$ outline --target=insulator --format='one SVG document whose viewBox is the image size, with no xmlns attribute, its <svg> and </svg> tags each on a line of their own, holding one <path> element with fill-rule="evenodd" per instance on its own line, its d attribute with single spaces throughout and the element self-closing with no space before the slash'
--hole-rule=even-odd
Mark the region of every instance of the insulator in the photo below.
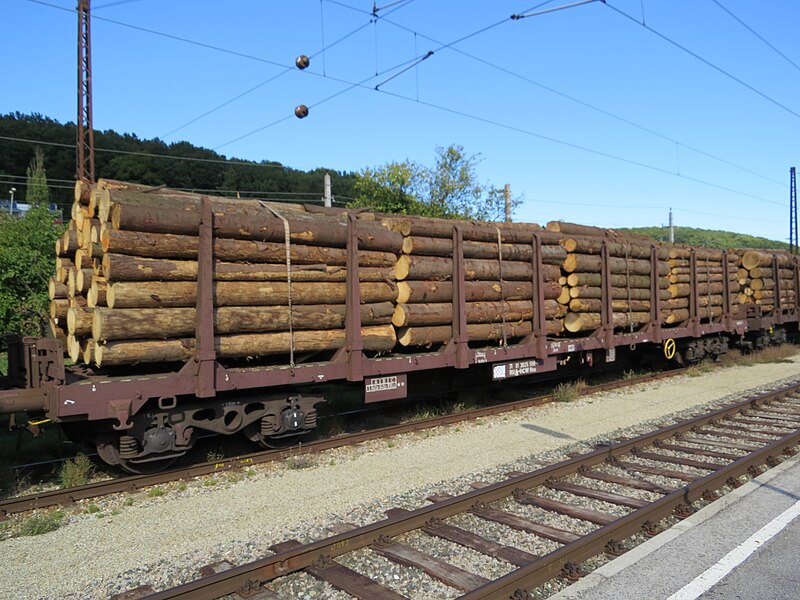
<svg viewBox="0 0 800 600">
<path fill-rule="evenodd" d="M 303 70 L 307 68 L 310 64 L 310 60 L 308 56 L 304 54 L 300 54 L 296 59 L 295 64 L 298 69 Z"/>
<path fill-rule="evenodd" d="M 295 112 L 296 117 L 301 119 L 307 117 L 309 113 L 309 110 L 307 106 L 303 104 L 296 106 L 294 113 Z"/>
</svg>

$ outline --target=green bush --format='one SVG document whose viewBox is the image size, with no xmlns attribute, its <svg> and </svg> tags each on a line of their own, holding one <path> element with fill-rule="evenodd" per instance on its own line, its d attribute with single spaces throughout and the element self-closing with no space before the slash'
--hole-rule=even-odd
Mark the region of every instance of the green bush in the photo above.
<svg viewBox="0 0 800 600">
<path fill-rule="evenodd" d="M 26 335 L 42 335 L 49 315 L 48 281 L 54 272 L 54 243 L 63 230 L 63 226 L 55 224 L 53 214 L 45 207 L 32 207 L 21 219 L 0 213 L 0 340 L 8 333 L 20 333 Z"/>
<path fill-rule="evenodd" d="M 94 471 L 94 467 L 90 459 L 86 456 L 82 454 L 78 454 L 74 459 L 66 462 L 61 467 L 59 473 L 59 480 L 62 488 L 69 488 L 87 484 L 92 476 Z"/>
<path fill-rule="evenodd" d="M 53 531 L 57 529 L 63 524 L 64 514 L 61 510 L 54 510 L 41 515 L 33 516 L 25 520 L 20 529 L 19 536 L 30 536 L 39 535 Z"/>
</svg>

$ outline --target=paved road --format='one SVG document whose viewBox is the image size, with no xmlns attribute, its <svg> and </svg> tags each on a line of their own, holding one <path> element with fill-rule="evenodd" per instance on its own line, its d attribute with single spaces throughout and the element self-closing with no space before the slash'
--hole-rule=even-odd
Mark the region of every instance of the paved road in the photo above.
<svg viewBox="0 0 800 600">
<path fill-rule="evenodd" d="M 800 511 L 800 455 L 736 490 L 672 528 L 598 570 L 553 598 L 557 600 L 665 600 L 675 595 L 671 600 L 787 599 L 800 600 L 800 517 L 794 518 Z M 709 588 L 705 581 L 718 581 Z M 712 579 L 718 572 L 722 579 Z"/>
</svg>

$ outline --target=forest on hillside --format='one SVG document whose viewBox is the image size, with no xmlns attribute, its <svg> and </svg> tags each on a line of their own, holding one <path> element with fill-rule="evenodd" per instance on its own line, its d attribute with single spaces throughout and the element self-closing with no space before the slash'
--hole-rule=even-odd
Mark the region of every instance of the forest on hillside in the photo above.
<svg viewBox="0 0 800 600">
<path fill-rule="evenodd" d="M 687 227 L 674 227 L 674 238 L 676 243 L 722 249 L 743 248 L 788 249 L 789 244 L 766 238 L 731 232 Z M 621 231 L 628 231 L 646 236 L 658 241 L 669 241 L 669 229 L 665 227 L 641 227 L 621 229 Z"/>
<path fill-rule="evenodd" d="M 324 189 L 324 173 L 330 173 L 334 197 L 347 201 L 353 198 L 356 175 L 322 168 L 306 171 L 291 168 L 274 161 L 253 162 L 225 156 L 186 142 L 166 143 L 158 139 L 140 139 L 134 134 L 95 130 L 96 176 L 153 185 L 164 185 L 174 188 L 235 195 L 237 191 L 243 196 L 305 201 L 322 199 Z M 10 113 L 0 116 L 0 196 L 7 198 L 8 187 L 16 187 L 18 200 L 25 200 L 25 172 L 34 154 L 37 144 L 25 141 L 13 141 L 9 138 L 39 141 L 51 190 L 51 198 L 64 208 L 72 204 L 72 186 L 75 179 L 75 152 L 76 126 L 72 122 L 64 124 L 39 114 Z"/>
</svg>

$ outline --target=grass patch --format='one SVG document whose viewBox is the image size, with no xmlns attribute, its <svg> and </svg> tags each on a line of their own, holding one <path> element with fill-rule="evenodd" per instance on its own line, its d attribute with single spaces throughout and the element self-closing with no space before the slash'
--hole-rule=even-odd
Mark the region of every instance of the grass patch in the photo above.
<svg viewBox="0 0 800 600">
<path fill-rule="evenodd" d="M 94 465 L 88 457 L 82 454 L 78 454 L 75 458 L 63 463 L 59 471 L 59 481 L 61 488 L 69 488 L 87 484 L 90 480 L 94 473 Z"/>
<path fill-rule="evenodd" d="M 32 536 L 44 534 L 59 529 L 63 523 L 65 515 L 62 510 L 54 510 L 43 514 L 30 517 L 23 522 L 19 531 L 19 536 Z"/>
<path fill-rule="evenodd" d="M 294 470 L 299 470 L 309 468 L 316 466 L 316 460 L 309 454 L 303 454 L 301 455 L 294 455 L 289 457 L 284 461 L 287 468 Z"/>
<path fill-rule="evenodd" d="M 153 498 L 162 496 L 166 493 L 164 489 L 160 487 L 154 487 L 150 489 L 149 489 L 147 493 L 148 498 Z"/>
<path fill-rule="evenodd" d="M 95 504 L 90 504 L 90 505 L 86 507 L 85 512 L 90 514 L 99 513 L 100 511 L 100 507 Z"/>
<path fill-rule="evenodd" d="M 133 506 L 135 502 L 134 498 L 129 496 L 129 497 L 126 498 L 124 502 L 124 506 L 128 507 Z"/>
<path fill-rule="evenodd" d="M 217 484 L 217 480 L 212 477 L 210 477 L 203 480 L 203 486 L 206 487 L 212 487 L 216 485 Z"/>
<path fill-rule="evenodd" d="M 587 386 L 586 382 L 580 379 L 574 381 L 561 383 L 554 388 L 552 395 L 554 400 L 558 402 L 572 402 L 580 398 L 581 394 L 581 390 Z"/>
</svg>

